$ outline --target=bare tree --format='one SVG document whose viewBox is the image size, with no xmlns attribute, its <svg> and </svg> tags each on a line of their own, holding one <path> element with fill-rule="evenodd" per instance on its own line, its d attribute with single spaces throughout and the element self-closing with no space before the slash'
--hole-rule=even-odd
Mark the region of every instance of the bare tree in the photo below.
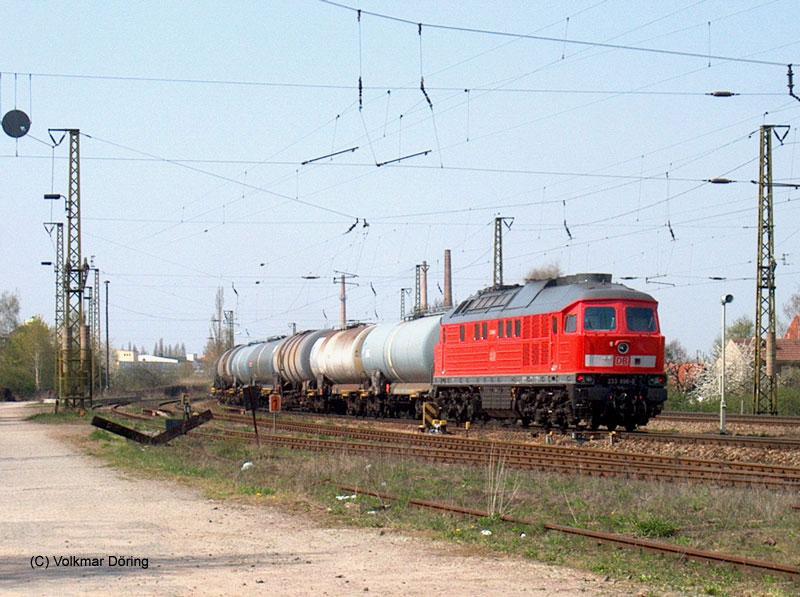
<svg viewBox="0 0 800 597">
<path fill-rule="evenodd" d="M 215 311 L 211 321 L 209 337 L 205 352 L 207 363 L 213 363 L 227 348 L 227 339 L 223 328 L 224 308 L 224 289 L 219 286 L 215 298 Z"/>
<path fill-rule="evenodd" d="M 785 303 L 783 309 L 784 313 L 790 323 L 795 317 L 795 316 L 800 315 L 800 289 L 790 296 L 789 300 Z"/>
<path fill-rule="evenodd" d="M 665 361 L 673 363 L 680 363 L 689 361 L 688 352 L 678 339 L 673 339 L 665 345 Z"/>
<path fill-rule="evenodd" d="M 19 315 L 20 307 L 18 295 L 13 292 L 4 291 L 0 296 L 0 337 L 6 337 L 19 326 Z"/>
</svg>

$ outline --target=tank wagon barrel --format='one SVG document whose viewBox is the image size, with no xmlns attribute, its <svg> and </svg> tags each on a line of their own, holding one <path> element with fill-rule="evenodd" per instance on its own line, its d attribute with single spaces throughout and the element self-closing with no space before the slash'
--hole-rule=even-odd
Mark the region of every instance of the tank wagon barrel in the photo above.
<svg viewBox="0 0 800 597">
<path fill-rule="evenodd" d="M 301 384 L 306 381 L 314 379 L 314 373 L 311 364 L 311 356 L 314 345 L 317 341 L 325 338 L 335 332 L 331 330 L 308 330 L 296 334 L 288 338 L 279 346 L 274 349 L 273 370 L 279 374 L 281 378 L 294 384 Z"/>
</svg>

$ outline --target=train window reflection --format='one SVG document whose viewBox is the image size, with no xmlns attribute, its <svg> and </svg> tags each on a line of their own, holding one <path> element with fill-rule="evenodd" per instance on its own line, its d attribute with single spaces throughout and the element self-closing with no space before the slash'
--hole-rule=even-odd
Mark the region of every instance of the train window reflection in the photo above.
<svg viewBox="0 0 800 597">
<path fill-rule="evenodd" d="M 646 307 L 626 307 L 626 320 L 627 326 L 630 331 L 641 332 L 656 332 L 656 326 L 655 315 L 652 308 Z"/>
<path fill-rule="evenodd" d="M 573 314 L 569 314 L 565 319 L 565 333 L 574 333 L 577 329 L 577 315 Z"/>
<path fill-rule="evenodd" d="M 584 327 L 584 331 L 610 331 L 616 329 L 616 316 L 614 307 L 588 307 L 585 312 Z"/>
</svg>

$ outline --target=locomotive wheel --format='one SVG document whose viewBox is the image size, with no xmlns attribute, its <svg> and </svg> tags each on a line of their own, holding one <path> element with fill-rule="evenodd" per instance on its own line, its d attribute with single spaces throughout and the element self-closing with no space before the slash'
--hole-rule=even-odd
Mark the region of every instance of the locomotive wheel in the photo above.
<svg viewBox="0 0 800 597">
<path fill-rule="evenodd" d="M 635 431 L 635 430 L 637 426 L 635 422 L 633 421 L 628 421 L 625 423 L 625 427 L 626 431 L 631 432 Z"/>
</svg>

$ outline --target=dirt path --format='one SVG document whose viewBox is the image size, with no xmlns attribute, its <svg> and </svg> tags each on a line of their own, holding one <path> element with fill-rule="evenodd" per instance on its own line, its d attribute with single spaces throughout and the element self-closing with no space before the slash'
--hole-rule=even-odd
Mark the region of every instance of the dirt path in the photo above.
<svg viewBox="0 0 800 597">
<path fill-rule="evenodd" d="M 619 587 L 585 573 L 507 557 L 462 556 L 455 547 L 377 530 L 322 528 L 278 510 L 211 501 L 193 491 L 160 482 L 128 478 L 53 437 L 56 428 L 24 421 L 30 410 L 10 402 L 0 406 L 0 540 L 0 593 L 21 595 L 102 593 L 217 594 L 268 593 L 286 595 L 343 595 L 347 594 L 428 595 L 439 592 L 455 595 L 574 594 L 624 594 Z M 104 558 L 102 567 L 56 566 L 56 557 Z M 109 566 L 111 556 L 148 559 L 146 569 L 137 561 L 126 567 Z M 49 556 L 49 569 L 31 569 L 33 556 Z"/>
</svg>

